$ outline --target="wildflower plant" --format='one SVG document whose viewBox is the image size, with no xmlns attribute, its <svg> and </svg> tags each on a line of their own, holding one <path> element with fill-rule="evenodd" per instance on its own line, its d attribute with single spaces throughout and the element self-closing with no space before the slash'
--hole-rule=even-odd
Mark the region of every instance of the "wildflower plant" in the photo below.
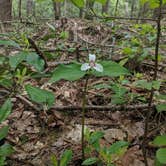
<svg viewBox="0 0 166 166">
<path fill-rule="evenodd" d="M 52 83 L 53 83 L 57 82 L 61 80 L 76 81 L 84 77 L 85 77 L 85 83 L 83 92 L 82 109 L 82 136 L 81 140 L 82 146 L 82 159 L 83 161 L 85 157 L 84 152 L 84 129 L 86 102 L 88 86 L 88 80 L 91 75 L 98 77 L 104 77 L 102 76 L 113 77 L 117 77 L 130 74 L 128 70 L 117 63 L 109 60 L 110 61 L 101 61 L 97 62 L 96 59 L 96 55 L 94 54 L 89 54 L 89 62 L 83 63 L 83 64 L 76 62 L 71 63 L 66 65 L 62 64 L 58 65 L 56 68 L 53 72 L 52 76 L 49 82 Z"/>
</svg>

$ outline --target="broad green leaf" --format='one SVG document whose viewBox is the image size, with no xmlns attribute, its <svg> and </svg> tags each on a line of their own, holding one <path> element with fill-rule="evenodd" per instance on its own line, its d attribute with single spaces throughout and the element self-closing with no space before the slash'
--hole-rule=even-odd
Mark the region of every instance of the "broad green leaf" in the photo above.
<svg viewBox="0 0 166 166">
<path fill-rule="evenodd" d="M 158 146 L 166 146 L 166 135 L 160 135 L 162 136 L 158 136 L 154 139 L 153 143 Z"/>
<path fill-rule="evenodd" d="M 135 84 L 137 87 L 149 90 L 153 89 L 152 88 L 152 82 L 147 82 L 147 80 L 139 80 L 135 82 Z"/>
<path fill-rule="evenodd" d="M 71 161 L 72 157 L 72 151 L 70 150 L 66 150 L 63 154 L 60 161 L 60 166 L 67 166 L 70 161 Z"/>
<path fill-rule="evenodd" d="M 7 126 L 5 126 L 1 128 L 0 131 L 0 140 L 1 140 L 7 136 L 9 127 Z"/>
<path fill-rule="evenodd" d="M 33 66 L 34 66 L 34 68 L 38 71 L 42 71 L 44 68 L 44 64 L 45 64 L 44 60 L 39 57 L 36 53 L 29 52 L 26 57 L 26 59 L 27 63 Z"/>
<path fill-rule="evenodd" d="M 156 107 L 157 111 L 159 112 L 166 111 L 166 104 L 158 104 Z"/>
<path fill-rule="evenodd" d="M 0 123 L 4 121 L 5 119 L 6 121 L 6 119 L 11 112 L 12 106 L 11 100 L 9 99 L 5 101 L 5 102 L 0 109 Z"/>
<path fill-rule="evenodd" d="M 9 40 L 0 40 L 0 45 L 7 46 L 11 46 L 19 48 L 20 47 L 15 41 Z"/>
<path fill-rule="evenodd" d="M 3 144 L 5 145 L 0 146 L 0 156 L 8 156 L 13 153 L 13 149 L 11 145 L 7 144 Z"/>
<path fill-rule="evenodd" d="M 89 143 L 92 144 L 93 144 L 104 136 L 104 133 L 99 131 L 95 131 L 97 132 L 93 132 L 90 136 Z"/>
<path fill-rule="evenodd" d="M 161 148 L 157 150 L 156 155 L 156 156 L 160 163 L 165 164 L 166 164 L 166 148 Z"/>
<path fill-rule="evenodd" d="M 9 59 L 9 63 L 12 68 L 15 69 L 18 65 L 19 64 L 26 59 L 27 53 L 25 52 L 21 52 L 13 56 L 10 56 Z"/>
<path fill-rule="evenodd" d="M 54 71 L 52 76 L 49 82 L 52 82 L 50 83 L 56 82 L 62 79 L 70 81 L 74 81 L 79 79 L 83 77 L 86 73 L 82 71 L 81 71 L 80 67 L 81 69 L 81 64 L 73 63 L 68 65 L 63 65 L 63 64 L 58 66 Z"/>
<path fill-rule="evenodd" d="M 0 65 L 2 65 L 4 63 L 5 59 L 5 57 L 1 56 L 0 57 Z"/>
<path fill-rule="evenodd" d="M 103 70 L 104 69 L 102 73 L 94 71 L 94 74 L 97 76 L 102 76 L 115 77 L 123 75 L 128 75 L 130 74 L 128 70 L 117 63 L 112 61 L 103 61 L 99 63 L 103 66 Z"/>
<path fill-rule="evenodd" d="M 103 6 L 105 4 L 107 0 L 94 0 L 97 2 L 101 3 Z"/>
<path fill-rule="evenodd" d="M 44 104 L 48 105 L 49 108 L 54 104 L 55 98 L 53 93 L 49 91 L 41 89 L 37 87 L 34 87 L 30 85 L 26 85 L 25 88 L 31 100 L 35 102 L 40 104 Z"/>
<path fill-rule="evenodd" d="M 82 164 L 82 165 L 86 166 L 91 165 L 97 163 L 97 162 L 99 159 L 95 157 L 91 158 L 89 158 L 85 160 Z"/>
<path fill-rule="evenodd" d="M 84 7 L 85 3 L 84 0 L 70 0 L 73 4 L 79 8 L 80 8 Z"/>
<path fill-rule="evenodd" d="M 23 51 L 15 55 L 10 57 L 9 59 L 9 63 L 12 68 L 15 69 L 18 65 L 19 64 L 23 61 L 26 61 L 29 65 L 34 66 L 34 68 L 38 71 L 42 71 L 44 68 L 44 62 L 45 64 L 44 60 L 39 57 L 36 53 Z"/>
<path fill-rule="evenodd" d="M 54 166 L 58 166 L 58 161 L 55 155 L 52 155 L 51 158 L 51 162 L 53 165 Z"/>
<path fill-rule="evenodd" d="M 109 147 L 109 153 L 112 154 L 118 153 L 121 148 L 126 147 L 130 144 L 129 143 L 125 141 L 118 141 L 114 143 Z"/>
</svg>

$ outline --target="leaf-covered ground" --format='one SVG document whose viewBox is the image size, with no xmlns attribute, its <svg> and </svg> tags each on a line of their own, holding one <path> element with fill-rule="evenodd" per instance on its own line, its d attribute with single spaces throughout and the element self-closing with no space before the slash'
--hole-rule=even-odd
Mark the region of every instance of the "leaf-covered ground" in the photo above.
<svg viewBox="0 0 166 166">
<path fill-rule="evenodd" d="M 12 56 L 20 50 L 24 50 L 28 46 L 30 51 L 35 52 L 31 45 L 27 42 L 26 35 L 33 39 L 46 58 L 48 66 L 45 73 L 38 74 L 35 68 L 25 62 L 21 65 L 28 67 L 28 72 L 32 74 L 24 80 L 23 86 L 30 84 L 53 92 L 56 98 L 54 106 L 48 112 L 38 111 L 40 106 L 30 100 L 24 88 L 22 87 L 15 87 L 18 93 L 14 95 L 10 93 L 15 91 L 9 88 L 0 87 L 0 98 L 2 103 L 11 94 L 13 103 L 14 104 L 12 112 L 5 124 L 9 124 L 10 128 L 6 141 L 13 145 L 15 152 L 7 160 L 9 166 L 43 166 L 50 165 L 50 158 L 53 153 L 59 158 L 65 149 L 72 149 L 74 153 L 72 160 L 71 165 L 80 165 L 79 161 L 81 158 L 81 110 L 83 90 L 85 79 L 83 78 L 76 82 L 61 80 L 52 84 L 48 83 L 52 72 L 59 64 L 67 64 L 74 60 L 85 62 L 88 58 L 88 53 L 95 53 L 99 60 L 112 60 L 120 63 L 130 70 L 131 75 L 120 77 L 114 77 L 90 78 L 88 85 L 87 105 L 92 106 L 102 106 L 104 110 L 90 109 L 86 111 L 86 127 L 92 130 L 102 131 L 105 133 L 104 137 L 101 141 L 101 145 L 109 146 L 114 142 L 120 140 L 125 140 L 131 142 L 124 156 L 115 162 L 117 166 L 144 166 L 141 148 L 141 144 L 144 133 L 144 125 L 146 112 L 148 111 L 147 107 L 142 107 L 148 102 L 150 86 L 146 80 L 150 81 L 152 77 L 154 68 L 154 63 L 153 59 L 155 46 L 156 28 L 152 29 L 149 23 L 142 26 L 133 22 L 125 22 L 113 21 L 106 23 L 91 22 L 83 20 L 71 19 L 67 19 L 64 25 L 62 20 L 55 23 L 51 22 L 43 24 L 39 26 L 19 27 L 15 26 L 15 31 L 10 32 L 10 38 L 19 43 L 21 47 L 19 49 L 11 48 L 4 49 L 4 47 L 0 48 L 0 54 L 5 54 L 6 50 L 8 56 Z M 165 47 L 166 41 L 164 37 L 166 33 L 163 25 L 160 49 L 160 56 L 158 77 L 161 81 L 161 85 L 154 98 L 154 104 L 166 102 L 156 97 L 159 92 L 163 95 L 166 91 L 165 86 L 166 73 L 165 64 L 166 60 L 165 57 L 166 51 Z M 148 141 L 153 140 L 156 135 L 164 134 L 166 131 L 166 125 L 161 125 L 166 120 L 164 114 L 158 114 L 154 108 L 149 124 L 150 130 L 148 137 Z M 149 143 L 147 147 L 148 151 L 148 161 L 151 166 L 154 164 L 155 148 Z M 78 109 L 70 109 L 66 109 L 67 106 L 78 106 Z M 114 104 L 110 110 L 105 110 L 104 107 Z M 127 109 L 126 105 L 132 106 Z M 116 109 L 119 104 L 119 110 Z M 165 25 L 165 21 L 161 24 Z M 62 109 L 65 105 L 65 110 Z"/>
</svg>

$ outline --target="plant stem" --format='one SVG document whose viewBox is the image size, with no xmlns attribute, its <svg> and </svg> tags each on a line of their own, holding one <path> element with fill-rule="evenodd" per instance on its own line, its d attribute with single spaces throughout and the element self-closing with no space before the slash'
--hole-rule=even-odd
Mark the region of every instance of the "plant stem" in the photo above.
<svg viewBox="0 0 166 166">
<path fill-rule="evenodd" d="M 147 155 L 147 151 L 146 146 L 147 142 L 147 138 L 149 130 L 149 122 L 152 110 L 151 111 L 152 106 L 151 108 L 152 105 L 154 93 L 154 88 L 152 88 L 150 94 L 150 96 L 148 106 L 149 107 L 148 110 L 145 121 L 145 127 L 143 140 L 142 145 L 142 149 L 144 160 L 145 166 L 148 166 Z M 159 46 L 160 42 L 161 26 L 161 18 L 162 14 L 161 12 L 162 0 L 160 0 L 159 13 L 157 21 L 157 35 L 155 49 L 155 67 L 154 71 L 153 80 L 157 80 L 158 64 L 158 60 Z"/>
<path fill-rule="evenodd" d="M 85 109 L 86 103 L 86 97 L 87 93 L 88 81 L 88 77 L 87 75 L 84 87 L 83 95 L 82 110 L 82 130 L 81 137 L 82 151 L 82 160 L 86 159 L 85 158 L 84 147 L 84 135 L 85 121 L 85 115 L 86 107 Z"/>
</svg>

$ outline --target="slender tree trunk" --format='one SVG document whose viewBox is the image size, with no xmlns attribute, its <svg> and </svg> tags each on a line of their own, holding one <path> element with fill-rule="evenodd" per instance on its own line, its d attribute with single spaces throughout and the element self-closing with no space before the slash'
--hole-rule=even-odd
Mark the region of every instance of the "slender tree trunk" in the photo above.
<svg viewBox="0 0 166 166">
<path fill-rule="evenodd" d="M 27 16 L 28 17 L 34 15 L 34 1 L 32 0 L 27 0 L 26 8 Z"/>
<path fill-rule="evenodd" d="M 80 8 L 79 11 L 79 17 L 82 18 L 83 18 L 83 8 Z"/>
<path fill-rule="evenodd" d="M 117 14 L 118 7 L 119 3 L 119 0 L 117 0 L 116 3 L 114 16 L 118 15 Z"/>
<path fill-rule="evenodd" d="M 3 21 L 7 21 L 12 19 L 12 0 L 0 0 L 0 20 Z"/>
<path fill-rule="evenodd" d="M 110 0 L 107 0 L 105 4 L 103 5 L 102 6 L 102 15 L 104 13 L 108 14 L 109 6 L 109 4 Z"/>
<path fill-rule="evenodd" d="M 60 2 L 56 2 L 53 0 L 52 0 L 54 9 L 54 14 L 55 20 L 59 19 L 61 15 L 61 3 Z"/>
<path fill-rule="evenodd" d="M 91 0 L 87 0 L 86 3 L 86 7 L 87 11 L 85 15 L 85 18 L 91 20 L 94 18 L 90 16 L 90 10 L 93 9 L 94 3 L 96 1 Z"/>
<path fill-rule="evenodd" d="M 131 12 L 130 16 L 132 19 L 133 15 L 133 14 L 135 6 L 136 1 L 134 0 L 132 0 L 131 5 Z"/>
<path fill-rule="evenodd" d="M 22 0 L 19 0 L 18 8 L 19 12 L 19 19 L 22 20 Z"/>
</svg>

